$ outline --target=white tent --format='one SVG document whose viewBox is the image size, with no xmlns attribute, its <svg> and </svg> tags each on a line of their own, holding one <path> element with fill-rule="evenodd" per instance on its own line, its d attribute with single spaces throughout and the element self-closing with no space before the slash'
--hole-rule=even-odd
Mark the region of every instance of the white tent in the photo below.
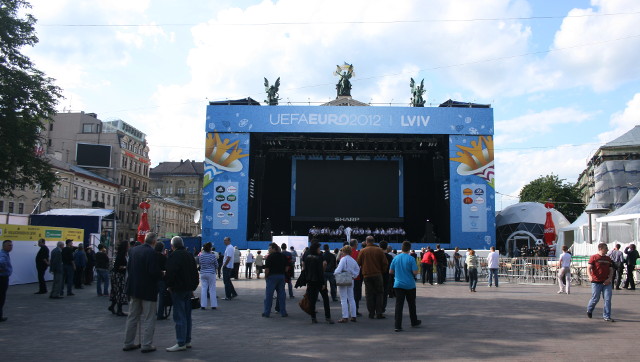
<svg viewBox="0 0 640 362">
<path fill-rule="evenodd" d="M 582 243 L 589 242 L 589 232 L 588 228 L 589 222 L 589 214 L 585 211 L 572 223 L 566 227 L 558 228 L 558 233 L 559 239 L 558 244 L 570 246 L 574 243 Z M 604 205 L 598 204 L 593 197 L 592 197 L 589 203 L 584 210 L 589 210 L 604 209 Z M 600 215 L 596 214 L 592 214 L 592 227 L 593 235 L 596 236 L 596 218 Z"/>
<path fill-rule="evenodd" d="M 598 237 L 598 241 L 607 243 L 614 242 L 627 243 L 632 242 L 636 243 L 640 241 L 640 193 L 637 193 L 632 199 L 623 206 L 607 215 L 596 219 L 599 224 Z"/>
</svg>

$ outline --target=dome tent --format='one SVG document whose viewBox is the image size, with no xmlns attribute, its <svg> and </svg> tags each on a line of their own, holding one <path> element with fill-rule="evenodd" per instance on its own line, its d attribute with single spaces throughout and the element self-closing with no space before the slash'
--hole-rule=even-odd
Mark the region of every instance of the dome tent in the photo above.
<svg viewBox="0 0 640 362">
<path fill-rule="evenodd" d="M 496 241 L 497 249 L 504 254 L 513 255 L 514 249 L 519 249 L 524 245 L 531 247 L 536 244 L 536 240 L 543 239 L 547 208 L 542 203 L 532 202 L 524 202 L 512 205 L 502 210 L 496 217 Z M 552 217 L 557 231 L 571 224 L 560 212 L 555 209 L 551 209 Z"/>
</svg>

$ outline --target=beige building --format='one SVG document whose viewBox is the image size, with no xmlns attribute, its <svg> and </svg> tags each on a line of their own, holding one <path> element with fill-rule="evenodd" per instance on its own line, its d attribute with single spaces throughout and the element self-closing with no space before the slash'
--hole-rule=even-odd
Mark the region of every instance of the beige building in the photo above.
<svg viewBox="0 0 640 362">
<path fill-rule="evenodd" d="M 196 207 L 190 206 L 171 198 L 165 197 L 160 197 L 152 196 L 150 200 L 151 207 L 148 213 L 148 219 L 151 231 L 157 232 L 159 236 L 169 238 L 177 235 L 186 236 L 196 236 L 200 234 L 200 230 L 199 223 L 194 222 L 194 217 L 198 209 Z"/>
<path fill-rule="evenodd" d="M 117 185 L 118 189 L 115 205 L 112 200 L 108 203 L 105 195 L 104 207 L 116 210 L 119 219 L 117 234 L 119 240 L 130 240 L 136 237 L 140 214 L 138 204 L 149 195 L 149 168 L 150 164 L 149 153 L 145 134 L 122 120 L 103 122 L 93 113 L 59 113 L 54 116 L 54 120 L 43 133 L 47 155 L 58 160 L 87 170 Z M 87 187 L 92 185 L 77 184 L 80 180 L 66 178 L 71 181 L 68 186 L 71 193 L 78 192 L 77 199 L 70 197 L 70 207 L 91 207 L 93 201 L 96 201 L 96 195 L 94 190 L 89 191 Z M 97 201 L 102 203 L 102 194 L 98 192 Z M 59 177 L 64 186 L 65 176 Z M 85 195 L 81 193 L 85 188 Z"/>
<path fill-rule="evenodd" d="M 195 208 L 198 210 L 202 210 L 202 195 L 204 168 L 204 162 L 199 162 L 187 160 L 182 160 L 178 162 L 162 162 L 157 166 L 150 170 L 151 186 L 151 192 L 156 196 L 168 197 Z"/>
<path fill-rule="evenodd" d="M 112 181 L 88 170 L 54 159 L 49 159 L 58 178 L 59 182 L 50 195 L 46 195 L 37 187 L 14 190 L 14 195 L 0 198 L 0 213 L 17 214 L 36 214 L 54 209 L 67 208 L 99 208 L 116 209 L 119 185 Z"/>
<path fill-rule="evenodd" d="M 582 195 L 583 201 L 588 204 L 593 196 L 595 205 L 614 210 L 626 204 L 638 191 L 640 187 L 640 126 L 636 126 L 623 135 L 600 147 L 589 161 L 586 168 L 579 176 L 577 183 Z"/>
</svg>

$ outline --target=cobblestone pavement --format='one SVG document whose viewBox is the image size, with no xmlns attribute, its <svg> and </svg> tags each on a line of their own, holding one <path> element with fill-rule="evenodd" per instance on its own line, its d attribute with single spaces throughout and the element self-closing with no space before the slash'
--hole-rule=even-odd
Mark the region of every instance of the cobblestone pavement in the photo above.
<svg viewBox="0 0 640 362">
<path fill-rule="evenodd" d="M 151 360 L 236 361 L 263 360 L 488 360 L 528 361 L 555 360 L 633 360 L 636 355 L 640 317 L 637 291 L 614 291 L 612 313 L 615 324 L 602 321 L 602 300 L 594 312 L 593 320 L 586 317 L 586 305 L 590 295 L 590 287 L 573 287 L 571 295 L 556 294 L 557 287 L 552 285 L 518 285 L 502 283 L 499 288 L 488 288 L 486 282 L 479 285 L 477 293 L 470 293 L 465 283 L 449 282 L 442 286 L 418 285 L 418 314 L 423 326 L 410 329 L 406 306 L 403 332 L 393 332 L 393 298 L 385 320 L 367 319 L 365 300 L 360 303 L 365 317 L 348 324 L 310 324 L 310 318 L 296 305 L 304 291 L 295 289 L 296 300 L 287 299 L 288 319 L 272 313 L 271 318 L 261 318 L 265 281 L 241 279 L 233 282 L 240 297 L 231 301 L 219 300 L 218 310 L 193 310 L 193 348 L 183 352 L 168 353 L 164 349 L 175 344 L 174 325 L 171 319 L 157 322 L 154 343 L 159 350 L 148 354 L 122 351 L 125 318 L 115 316 L 107 311 L 108 298 L 97 296 L 93 285 L 76 291 L 74 296 L 58 300 L 49 299 L 47 295 L 34 295 L 37 284 L 9 286 L 5 311 L 8 321 L 0 324 L 1 357 L 3 361 L 75 360 L 104 361 Z M 340 302 L 332 302 L 332 317 L 337 320 L 340 316 Z M 218 295 L 224 295 L 222 282 L 218 280 Z"/>
</svg>

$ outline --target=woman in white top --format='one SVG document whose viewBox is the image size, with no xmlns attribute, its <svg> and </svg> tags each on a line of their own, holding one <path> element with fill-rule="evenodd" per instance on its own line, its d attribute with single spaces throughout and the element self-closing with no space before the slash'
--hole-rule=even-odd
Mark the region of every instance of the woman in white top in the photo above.
<svg viewBox="0 0 640 362">
<path fill-rule="evenodd" d="M 353 282 L 348 286 L 338 286 L 338 291 L 340 296 L 342 309 L 342 319 L 338 320 L 338 323 L 344 323 L 349 321 L 349 316 L 352 322 L 356 322 L 356 308 L 353 289 Z M 360 268 L 356 261 L 350 256 L 352 251 L 351 246 L 347 245 L 341 249 L 341 257 L 338 265 L 334 272 L 336 274 L 346 271 L 352 274 L 352 278 L 356 278 L 360 272 Z"/>
<path fill-rule="evenodd" d="M 212 251 L 212 242 L 208 242 L 203 245 L 203 250 L 199 255 L 200 274 L 201 284 L 201 309 L 205 310 L 209 303 L 212 309 L 217 309 L 216 278 L 216 273 L 218 264 L 216 255 Z"/>
</svg>

